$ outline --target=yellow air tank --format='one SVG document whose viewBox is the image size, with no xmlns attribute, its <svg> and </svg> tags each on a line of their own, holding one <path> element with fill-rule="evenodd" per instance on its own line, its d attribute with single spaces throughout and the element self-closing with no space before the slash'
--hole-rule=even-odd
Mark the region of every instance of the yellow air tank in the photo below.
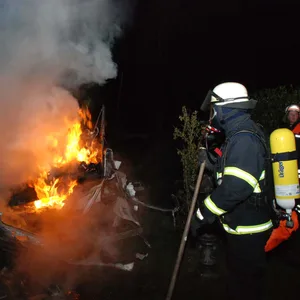
<svg viewBox="0 0 300 300">
<path fill-rule="evenodd" d="M 290 214 L 295 205 L 295 199 L 300 198 L 299 182 L 298 175 L 298 165 L 296 147 L 295 139 L 294 135 L 292 131 L 288 129 L 281 128 L 276 130 L 271 133 L 270 138 L 270 144 L 272 156 L 272 164 L 274 183 L 275 195 L 277 204 L 284 209 L 285 209 L 288 214 Z"/>
</svg>

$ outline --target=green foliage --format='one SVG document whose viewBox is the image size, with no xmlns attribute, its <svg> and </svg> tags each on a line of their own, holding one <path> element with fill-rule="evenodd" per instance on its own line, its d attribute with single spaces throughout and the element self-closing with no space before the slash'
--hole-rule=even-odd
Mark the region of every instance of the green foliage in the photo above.
<svg viewBox="0 0 300 300">
<path fill-rule="evenodd" d="M 258 103 L 253 113 L 253 119 L 262 125 L 270 132 L 283 125 L 284 121 L 285 109 L 288 105 L 293 104 L 300 104 L 300 90 L 292 86 L 280 86 L 272 89 L 263 89 L 259 91 L 254 94 L 254 99 L 258 100 Z"/>
<path fill-rule="evenodd" d="M 182 108 L 182 113 L 179 117 L 181 124 L 180 128 L 175 128 L 173 135 L 174 140 L 181 140 L 181 149 L 177 149 L 177 152 L 180 157 L 182 166 L 183 186 L 183 191 L 181 191 L 181 195 L 180 199 L 182 203 L 184 212 L 188 212 L 192 198 L 192 190 L 194 187 L 197 179 L 199 164 L 199 148 L 202 128 L 199 120 L 198 119 L 198 111 L 189 112 L 184 105 Z"/>
</svg>

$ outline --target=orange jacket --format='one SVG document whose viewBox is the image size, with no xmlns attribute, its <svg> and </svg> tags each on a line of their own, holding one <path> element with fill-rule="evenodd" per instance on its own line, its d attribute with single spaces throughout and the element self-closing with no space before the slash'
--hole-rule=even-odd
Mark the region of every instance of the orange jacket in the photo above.
<svg viewBox="0 0 300 300">
<path fill-rule="evenodd" d="M 294 134 L 300 134 L 300 123 L 297 123 L 297 124 L 292 130 Z"/>
</svg>

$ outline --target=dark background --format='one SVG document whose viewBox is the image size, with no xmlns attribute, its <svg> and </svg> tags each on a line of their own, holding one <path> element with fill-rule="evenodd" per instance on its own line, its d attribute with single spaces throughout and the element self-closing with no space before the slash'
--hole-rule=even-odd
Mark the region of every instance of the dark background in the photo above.
<svg viewBox="0 0 300 300">
<path fill-rule="evenodd" d="M 119 69 L 118 77 L 103 87 L 94 86 L 88 89 L 88 96 L 92 99 L 91 110 L 95 118 L 103 102 L 107 109 L 107 140 L 122 156 L 130 159 L 135 170 L 142 164 L 141 171 L 137 174 L 156 188 L 156 199 L 168 197 L 174 188 L 174 181 L 180 177 L 180 169 L 179 158 L 176 154 L 176 144 L 172 138 L 173 129 L 177 124 L 182 105 L 198 110 L 208 90 L 225 81 L 237 81 L 245 85 L 251 94 L 259 89 L 273 87 L 285 84 L 299 85 L 299 65 L 300 45 L 298 7 L 286 1 L 244 1 L 230 0 L 226 1 L 216 0 L 210 1 L 188 0 L 144 0 L 137 3 L 131 26 L 125 30 L 123 38 L 116 43 L 114 50 L 114 57 Z"/>
</svg>

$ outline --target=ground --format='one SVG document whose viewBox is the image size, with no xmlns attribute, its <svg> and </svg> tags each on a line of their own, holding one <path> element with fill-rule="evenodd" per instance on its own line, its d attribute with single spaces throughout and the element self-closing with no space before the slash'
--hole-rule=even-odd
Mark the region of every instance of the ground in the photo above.
<svg viewBox="0 0 300 300">
<path fill-rule="evenodd" d="M 148 300 L 152 299 L 161 300 L 165 299 L 179 246 L 180 238 L 180 233 L 173 229 L 171 220 L 166 216 L 156 212 L 152 214 L 153 226 L 161 225 L 146 236 L 152 247 L 149 252 L 149 256 L 144 260 L 140 262 L 132 272 L 125 272 L 109 270 L 102 271 L 82 284 L 78 289 L 82 299 L 100 299 L 104 300 L 139 299 Z M 186 249 L 172 299 L 191 299 L 198 295 L 199 297 L 206 296 L 210 299 L 219 299 L 223 297 L 225 292 L 224 275 L 225 266 L 222 257 L 218 263 L 220 270 L 220 278 L 216 279 L 206 279 L 201 276 L 201 269 L 203 269 L 199 263 L 199 253 L 197 249 L 191 247 L 188 242 Z M 298 293 L 297 288 L 299 268 L 299 259 L 296 255 L 300 245 L 299 240 L 293 239 L 269 255 L 267 295 L 267 299 L 281 299 L 287 295 L 294 297 Z"/>
</svg>

